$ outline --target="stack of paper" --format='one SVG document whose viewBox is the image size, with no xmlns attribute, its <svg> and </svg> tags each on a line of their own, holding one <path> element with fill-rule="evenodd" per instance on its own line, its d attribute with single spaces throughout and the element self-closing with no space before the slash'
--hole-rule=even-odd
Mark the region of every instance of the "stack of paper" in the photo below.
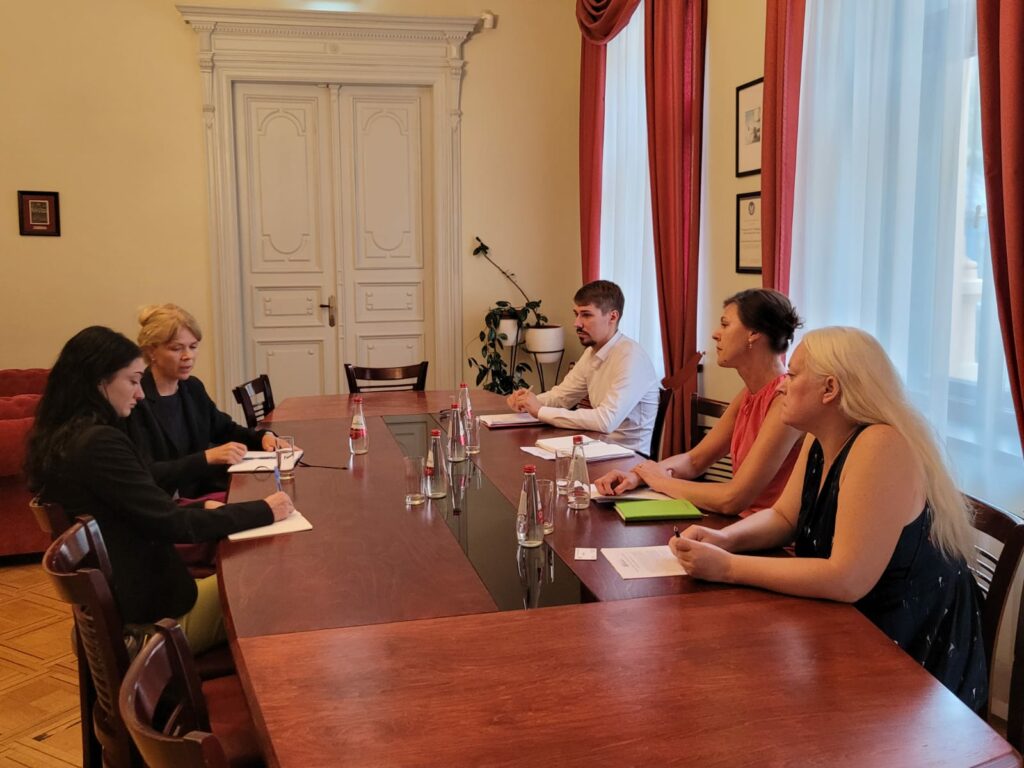
<svg viewBox="0 0 1024 768">
<path fill-rule="evenodd" d="M 667 500 L 672 498 L 668 495 L 661 493 L 646 487 L 630 490 L 617 495 L 601 495 L 595 484 L 591 484 L 591 500 L 600 503 L 613 503 L 626 500 Z"/>
<path fill-rule="evenodd" d="M 256 452 L 250 451 L 245 454 L 242 461 L 229 467 L 227 472 L 232 473 L 272 471 L 276 468 L 276 459 L 275 452 Z M 287 471 L 293 470 L 303 454 L 302 449 L 296 449 L 292 454 L 292 458 L 285 460 L 282 470 Z"/>
<path fill-rule="evenodd" d="M 668 520 L 702 518 L 702 514 L 692 503 L 684 499 L 670 499 L 668 500 L 633 501 L 620 501 L 615 503 L 615 508 L 621 518 L 626 522 L 635 521 Z"/>
<path fill-rule="evenodd" d="M 543 423 L 538 419 L 527 412 L 519 412 L 515 413 L 481 415 L 479 420 L 489 428 L 493 429 L 524 426 L 531 426 Z"/>
<path fill-rule="evenodd" d="M 289 516 L 282 520 L 267 525 L 249 529 L 231 534 L 227 537 L 231 541 L 238 541 L 312 529 L 312 525 L 298 510 L 294 510 Z"/>
<path fill-rule="evenodd" d="M 634 455 L 633 451 L 618 445 L 597 440 L 584 436 L 584 453 L 588 462 L 619 458 L 626 458 Z M 547 460 L 555 459 L 556 450 L 572 451 L 572 435 L 564 437 L 538 440 L 535 447 L 520 447 L 523 451 Z"/>
</svg>

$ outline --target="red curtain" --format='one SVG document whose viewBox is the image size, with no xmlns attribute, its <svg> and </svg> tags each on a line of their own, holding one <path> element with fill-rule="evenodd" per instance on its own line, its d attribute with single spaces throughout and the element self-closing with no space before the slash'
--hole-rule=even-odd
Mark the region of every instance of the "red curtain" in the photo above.
<svg viewBox="0 0 1024 768">
<path fill-rule="evenodd" d="M 646 83 L 649 152 L 656 268 L 667 386 L 674 390 L 673 403 L 666 419 L 664 437 L 667 454 L 678 454 L 688 447 L 690 428 L 689 396 L 695 391 L 698 356 L 696 346 L 697 293 L 704 66 L 706 27 L 706 0 L 645 0 Z"/>
<path fill-rule="evenodd" d="M 1020 44 L 1024 37 L 1024 3 L 1016 1 L 978 0 L 977 11 L 982 134 L 994 285 L 1010 383 L 1021 441 L 1024 446 L 1024 220 L 1021 215 L 1024 205 L 1024 49 Z"/>
<path fill-rule="evenodd" d="M 799 101 L 805 10 L 805 0 L 767 0 L 763 95 L 762 188 L 761 210 L 762 236 L 763 286 L 787 293 L 789 285 L 793 204 L 799 110 Z"/>
<path fill-rule="evenodd" d="M 606 43 L 615 37 L 628 23 L 640 0 L 577 0 L 577 18 L 582 34 L 580 93 L 579 160 L 580 184 L 580 215 L 583 282 L 589 282 L 599 278 L 599 258 L 604 121 Z"/>
</svg>

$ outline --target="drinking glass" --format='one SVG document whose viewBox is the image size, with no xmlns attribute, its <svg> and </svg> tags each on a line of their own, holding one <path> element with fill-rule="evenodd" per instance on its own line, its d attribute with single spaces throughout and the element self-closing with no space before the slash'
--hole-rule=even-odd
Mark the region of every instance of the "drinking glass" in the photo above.
<svg viewBox="0 0 1024 768">
<path fill-rule="evenodd" d="M 572 453 L 571 450 L 557 450 L 555 458 L 555 481 L 558 495 L 567 495 L 569 467 Z"/>
<path fill-rule="evenodd" d="M 555 517 L 555 506 L 554 481 L 545 479 L 537 479 L 537 484 L 538 492 L 543 513 L 543 529 L 545 534 L 553 533 L 555 526 L 554 515 Z"/>
<path fill-rule="evenodd" d="M 475 455 L 480 453 L 480 433 L 481 425 L 479 416 L 470 416 L 466 421 L 466 452 L 470 455 Z"/>
<path fill-rule="evenodd" d="M 424 457 L 405 457 L 403 461 L 406 493 L 405 498 L 406 504 L 412 506 L 423 504 L 425 500 L 424 489 Z"/>
<path fill-rule="evenodd" d="M 295 438 L 292 436 L 281 435 L 276 437 L 277 445 L 275 452 L 276 466 L 281 480 L 290 480 L 294 479 L 294 470 Z"/>
</svg>

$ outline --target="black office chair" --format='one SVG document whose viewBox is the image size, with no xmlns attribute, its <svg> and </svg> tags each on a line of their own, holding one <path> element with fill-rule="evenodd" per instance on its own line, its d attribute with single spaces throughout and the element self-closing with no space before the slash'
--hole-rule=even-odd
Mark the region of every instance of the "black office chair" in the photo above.
<svg viewBox="0 0 1024 768">
<path fill-rule="evenodd" d="M 702 397 L 695 393 L 691 397 L 691 445 L 695 447 L 711 429 L 715 421 L 723 416 L 728 407 L 728 403 Z M 727 455 L 711 465 L 699 479 L 704 481 L 728 483 L 733 477 L 733 465 L 731 455 Z"/>
<path fill-rule="evenodd" d="M 236 400 L 243 410 L 247 426 L 251 429 L 255 429 L 263 419 L 267 417 L 274 409 L 275 405 L 269 378 L 266 374 L 261 374 L 259 377 L 234 388 L 233 393 Z"/>
<path fill-rule="evenodd" d="M 429 361 L 423 361 L 418 364 L 408 366 L 375 368 L 361 367 L 346 363 L 344 367 L 350 394 L 378 391 L 424 391 Z"/>
</svg>

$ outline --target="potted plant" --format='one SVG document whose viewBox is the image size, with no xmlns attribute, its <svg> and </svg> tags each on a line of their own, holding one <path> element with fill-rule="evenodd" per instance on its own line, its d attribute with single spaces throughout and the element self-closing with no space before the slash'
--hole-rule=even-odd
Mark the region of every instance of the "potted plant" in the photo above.
<svg viewBox="0 0 1024 768">
<path fill-rule="evenodd" d="M 485 329 L 480 332 L 481 358 L 469 357 L 468 364 L 477 369 L 476 383 L 489 391 L 505 394 L 528 386 L 522 375 L 533 368 L 527 363 L 517 361 L 516 347 L 526 339 L 528 350 L 551 351 L 546 339 L 535 341 L 542 346 L 530 346 L 531 333 L 537 330 L 555 329 L 561 339 L 561 326 L 548 326 L 546 316 L 540 312 L 541 300 L 531 300 L 515 279 L 515 275 L 499 266 L 489 255 L 489 247 L 477 237 L 478 246 L 473 251 L 474 255 L 481 255 L 509 280 L 524 297 L 525 304 L 518 307 L 505 300 L 496 301 L 488 310 L 484 318 Z M 511 348 L 510 358 L 507 364 L 502 354 L 506 346 Z M 555 349 L 556 360 L 561 349 Z M 538 356 L 540 362 L 548 361 Z"/>
</svg>

